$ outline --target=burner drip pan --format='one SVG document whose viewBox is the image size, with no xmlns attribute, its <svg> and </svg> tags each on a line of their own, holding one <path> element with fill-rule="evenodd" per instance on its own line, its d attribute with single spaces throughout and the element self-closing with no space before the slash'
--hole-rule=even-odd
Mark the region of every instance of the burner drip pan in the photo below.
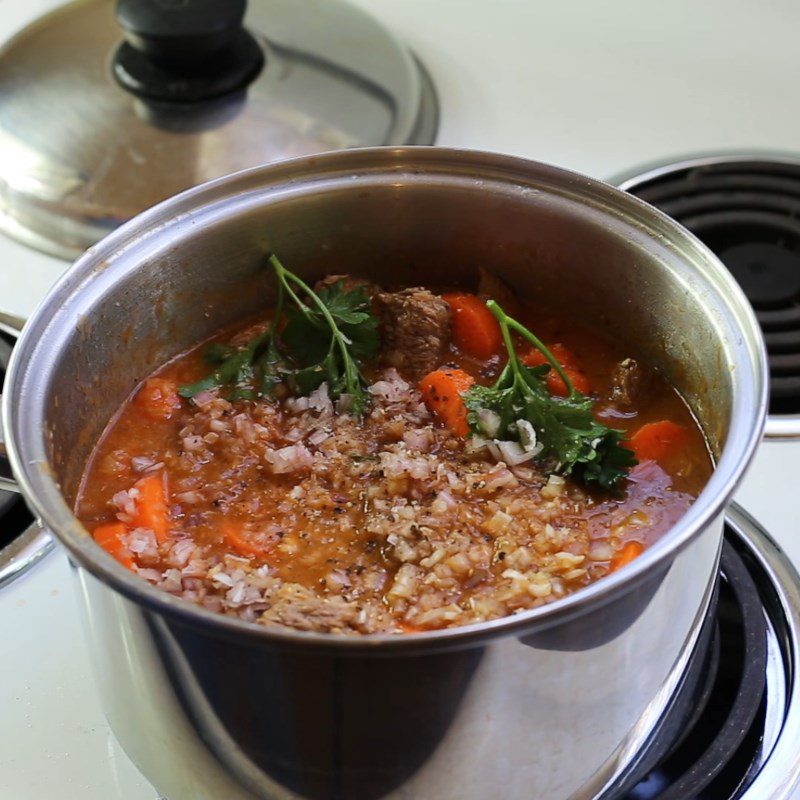
<svg viewBox="0 0 800 800">
<path fill-rule="evenodd" d="M 714 634 L 707 650 L 699 649 L 695 659 L 705 672 L 705 682 L 689 683 L 691 692 L 681 692 L 633 771 L 602 797 L 607 800 L 791 800 L 800 786 L 800 755 L 796 749 L 800 727 L 800 689 L 795 671 L 800 646 L 800 577 L 767 534 L 744 512 L 734 505 L 729 509 L 721 565 L 718 600 L 710 618 Z M 677 730 L 670 720 L 689 719 Z"/>
</svg>

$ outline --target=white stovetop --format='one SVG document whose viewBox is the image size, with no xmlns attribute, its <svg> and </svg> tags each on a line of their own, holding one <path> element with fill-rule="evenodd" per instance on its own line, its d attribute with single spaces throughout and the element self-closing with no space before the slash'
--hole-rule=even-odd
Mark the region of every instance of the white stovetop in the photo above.
<svg viewBox="0 0 800 800">
<path fill-rule="evenodd" d="M 599 177 L 610 177 L 646 163 L 710 151 L 766 149 L 800 152 L 800 105 L 795 101 L 800 70 L 800 5 L 793 0 L 673 0 L 669 3 L 643 0 L 564 0 L 554 3 L 505 0 L 358 0 L 408 41 L 428 67 L 440 93 L 442 121 L 438 143 L 506 152 L 556 163 Z M 0 797 L 9 800 L 155 800 L 157 794 L 138 773 L 112 738 L 99 706 L 84 648 L 65 557 L 58 551 L 23 579 L 0 591 Z M 737 499 L 761 521 L 800 565 L 800 538 L 796 534 L 793 489 L 800 471 L 800 444 L 763 444 Z M 0 309 L 27 315 L 65 265 L 0 237 Z M 0 40 L 55 4 L 52 0 L 0 0 Z"/>
</svg>

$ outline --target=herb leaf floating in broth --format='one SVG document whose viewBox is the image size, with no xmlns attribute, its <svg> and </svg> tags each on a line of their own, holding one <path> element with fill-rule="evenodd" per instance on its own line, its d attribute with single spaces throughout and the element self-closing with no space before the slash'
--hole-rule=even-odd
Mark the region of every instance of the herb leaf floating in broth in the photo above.
<svg viewBox="0 0 800 800">
<path fill-rule="evenodd" d="M 301 394 L 309 394 L 327 380 L 332 395 L 336 398 L 346 393 L 351 399 L 351 410 L 359 414 L 363 409 L 366 399 L 363 389 L 364 382 L 356 364 L 375 356 L 379 346 L 378 321 L 371 311 L 371 302 L 362 286 L 346 291 L 341 281 L 315 292 L 305 287 L 314 304 L 305 305 L 291 289 L 287 289 L 297 306 L 286 310 L 287 325 L 281 334 L 281 342 L 300 369 L 288 373 L 291 382 Z"/>
<path fill-rule="evenodd" d="M 275 314 L 267 330 L 251 339 L 243 348 L 239 349 L 216 342 L 209 345 L 204 354 L 205 361 L 211 365 L 218 364 L 217 369 L 197 382 L 179 387 L 179 395 L 191 399 L 202 392 L 227 385 L 232 385 L 230 400 L 253 399 L 257 396 L 270 396 L 275 385 L 280 382 L 279 366 L 282 360 L 277 348 L 276 338 L 277 328 L 283 309 L 283 286 L 279 284 Z"/>
<path fill-rule="evenodd" d="M 555 462 L 555 470 L 564 475 L 572 474 L 587 484 L 594 483 L 607 490 L 614 490 L 636 462 L 633 452 L 621 445 L 623 432 L 608 427 L 596 420 L 592 412 L 592 400 L 576 390 L 568 375 L 543 343 L 525 327 L 505 313 L 495 301 L 489 299 L 487 306 L 499 322 L 504 343 L 508 352 L 508 362 L 495 383 L 489 387 L 475 385 L 463 394 L 472 435 L 480 440 L 487 437 L 504 444 L 519 443 L 523 458 L 552 458 Z M 512 342 L 511 331 L 518 334 L 543 354 L 548 363 L 537 367 L 526 367 L 521 361 Z M 544 380 L 552 367 L 567 386 L 567 396 L 563 398 L 550 395 Z"/>
<path fill-rule="evenodd" d="M 255 337 L 239 351 L 215 344 L 209 347 L 205 359 L 220 364 L 214 372 L 193 384 L 181 387 L 180 395 L 190 398 L 215 387 L 232 384 L 231 399 L 253 399 L 257 396 L 271 396 L 276 385 L 284 380 L 299 394 L 308 395 L 326 381 L 332 397 L 339 398 L 345 395 L 349 399 L 348 410 L 355 414 L 362 413 L 366 404 L 365 382 L 358 365 L 376 354 L 379 346 L 378 320 L 372 313 L 370 299 L 362 286 L 347 290 L 341 281 L 315 292 L 301 279 L 283 266 L 274 253 L 268 259 L 278 281 L 278 299 L 274 316 L 268 329 Z M 285 326 L 279 334 L 278 327 L 285 317 Z M 287 298 L 293 303 L 284 310 Z"/>
</svg>

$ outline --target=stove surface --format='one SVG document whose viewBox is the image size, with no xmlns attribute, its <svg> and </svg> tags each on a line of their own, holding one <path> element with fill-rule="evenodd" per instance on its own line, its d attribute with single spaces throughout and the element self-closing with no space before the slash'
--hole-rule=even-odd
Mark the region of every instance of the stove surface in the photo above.
<svg viewBox="0 0 800 800">
<path fill-rule="evenodd" d="M 506 152 L 556 163 L 605 179 L 642 168 L 705 153 L 766 151 L 800 155 L 800 106 L 792 102 L 800 61 L 795 35 L 800 23 L 800 5 L 786 0 L 766 4 L 751 0 L 676 0 L 668 5 L 622 0 L 607 5 L 578 0 L 550 4 L 500 0 L 490 4 L 476 0 L 357 0 L 408 42 L 429 69 L 440 96 L 441 124 L 438 144 Z M 102 714 L 83 642 L 66 557 L 57 550 L 23 578 L 0 590 L 0 617 L 4 626 L 0 658 L 0 797 L 23 800 L 52 800 L 55 796 L 85 800 L 155 800 L 156 794 L 117 745 Z M 762 444 L 736 499 L 763 524 L 799 566 L 800 536 L 796 536 L 794 497 L 800 465 L 800 441 Z M 0 237 L 0 310 L 28 315 L 66 265 Z M 0 1 L 0 40 L 56 4 L 52 0 Z"/>
</svg>

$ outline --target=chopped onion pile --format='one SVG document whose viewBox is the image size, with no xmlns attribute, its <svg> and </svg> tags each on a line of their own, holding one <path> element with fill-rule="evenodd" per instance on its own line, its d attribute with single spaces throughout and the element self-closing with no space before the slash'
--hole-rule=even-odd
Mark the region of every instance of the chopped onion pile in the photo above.
<svg viewBox="0 0 800 800">
<path fill-rule="evenodd" d="M 533 459 L 542 451 L 542 445 L 537 442 L 535 431 L 529 421 L 521 419 L 516 421 L 515 425 L 521 441 L 503 440 L 473 436 L 469 441 L 467 446 L 468 452 L 476 452 L 485 449 L 499 462 L 503 462 L 510 466 L 516 466 Z M 500 425 L 500 417 L 494 412 L 483 408 L 478 414 L 481 429 L 491 436 L 490 430 L 498 431 Z"/>
</svg>

